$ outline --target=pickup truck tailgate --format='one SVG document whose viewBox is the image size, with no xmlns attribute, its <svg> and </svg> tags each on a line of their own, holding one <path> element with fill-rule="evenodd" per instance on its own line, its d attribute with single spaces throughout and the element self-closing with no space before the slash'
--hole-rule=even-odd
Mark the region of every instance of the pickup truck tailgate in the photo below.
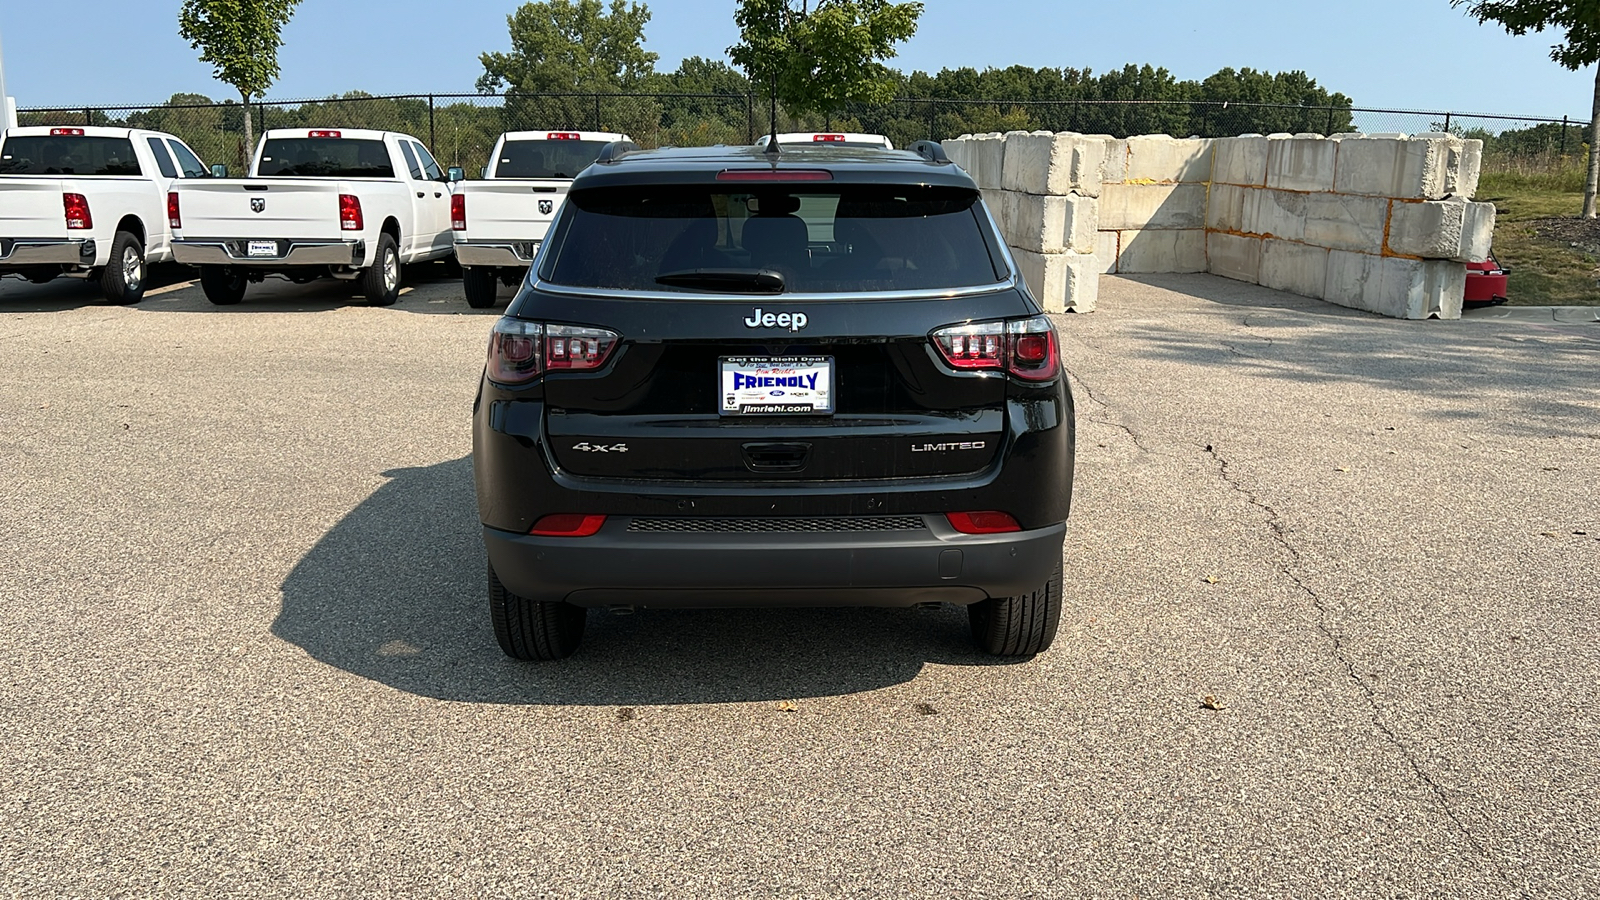
<svg viewBox="0 0 1600 900">
<path fill-rule="evenodd" d="M 465 194 L 467 221 L 466 238 L 473 241 L 494 240 L 542 240 L 566 196 L 570 180 L 491 179 L 464 183 L 457 189 Z"/>
<path fill-rule="evenodd" d="M 353 191 L 349 185 L 325 180 L 274 179 L 253 180 L 235 179 L 213 180 L 209 179 L 181 184 L 177 189 L 179 195 L 182 239 L 189 240 L 216 238 L 277 238 L 338 239 L 345 236 L 340 229 L 339 195 Z"/>
<path fill-rule="evenodd" d="M 40 179 L 18 176 L 0 178 L 0 237 L 15 238 L 68 238 L 63 201 L 64 184 L 61 180 L 48 178 Z"/>
</svg>

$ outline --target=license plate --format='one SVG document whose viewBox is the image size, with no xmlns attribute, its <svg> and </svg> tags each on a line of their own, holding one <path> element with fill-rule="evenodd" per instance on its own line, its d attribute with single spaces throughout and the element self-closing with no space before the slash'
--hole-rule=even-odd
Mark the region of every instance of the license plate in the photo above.
<svg viewBox="0 0 1600 900">
<path fill-rule="evenodd" d="M 834 408 L 832 400 L 834 361 L 832 357 L 725 357 L 720 359 L 721 415 L 814 415 L 831 414 Z"/>
<path fill-rule="evenodd" d="M 248 241 L 247 252 L 249 257 L 275 257 L 279 255 L 277 242 L 269 240 L 267 241 Z"/>
</svg>

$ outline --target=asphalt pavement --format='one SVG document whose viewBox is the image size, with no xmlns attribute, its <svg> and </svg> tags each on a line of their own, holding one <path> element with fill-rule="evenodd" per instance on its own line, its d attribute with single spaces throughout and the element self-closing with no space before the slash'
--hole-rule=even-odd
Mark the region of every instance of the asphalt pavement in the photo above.
<svg viewBox="0 0 1600 900">
<path fill-rule="evenodd" d="M 1057 317 L 1079 411 L 1079 474 L 1066 551 L 1067 607 L 1054 649 L 1029 661 L 995 662 L 971 650 L 961 610 L 641 611 L 628 617 L 594 613 L 580 653 L 553 666 L 503 658 L 489 627 L 471 481 L 469 415 L 493 312 L 468 309 L 456 282 L 434 271 L 387 310 L 363 307 L 342 283 L 258 286 L 239 307 L 214 308 L 177 272 L 135 308 L 105 307 L 86 284 L 0 281 L 0 864 L 0 894 L 22 897 L 1596 897 L 1600 886 L 1600 324 L 1573 316 L 1396 322 L 1209 276 L 1107 277 L 1098 313 Z"/>
</svg>

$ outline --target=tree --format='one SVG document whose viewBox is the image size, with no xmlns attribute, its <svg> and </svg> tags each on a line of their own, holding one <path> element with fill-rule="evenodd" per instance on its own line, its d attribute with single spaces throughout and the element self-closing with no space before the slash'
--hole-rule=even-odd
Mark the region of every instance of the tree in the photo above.
<svg viewBox="0 0 1600 900">
<path fill-rule="evenodd" d="M 1452 7 L 1467 6 L 1467 14 L 1481 22 L 1496 21 L 1509 33 L 1518 36 L 1531 32 L 1565 29 L 1565 39 L 1551 48 L 1551 59 L 1573 72 L 1600 61 L 1600 0 L 1451 0 Z M 1582 214 L 1583 218 L 1595 218 L 1597 214 L 1597 191 L 1600 187 L 1600 69 L 1597 69 L 1589 134 L 1589 156 Z"/>
<path fill-rule="evenodd" d="M 180 36 L 191 42 L 191 47 L 202 51 L 199 60 L 213 64 L 214 77 L 239 91 L 244 107 L 244 151 L 247 157 L 254 150 L 254 138 L 249 106 L 252 97 L 261 97 L 280 74 L 276 51 L 282 44 L 280 33 L 301 0 L 184 0 L 179 13 Z"/>
<path fill-rule="evenodd" d="M 741 42 L 726 50 L 734 63 L 744 69 L 751 81 L 768 92 L 776 124 L 776 104 L 781 101 L 791 114 L 814 112 L 829 114 L 846 103 L 883 103 L 891 100 L 903 77 L 879 62 L 895 56 L 895 45 L 913 36 L 924 5 L 920 2 L 891 3 L 886 0 L 818 0 L 814 11 L 805 0 L 797 12 L 788 0 L 741 0 L 734 17 L 741 30 Z"/>
<path fill-rule="evenodd" d="M 507 18 L 512 48 L 510 53 L 486 52 L 479 57 L 486 71 L 475 83 L 480 93 L 508 92 L 523 95 L 615 94 L 636 91 L 653 73 L 658 54 L 643 50 L 643 28 L 652 16 L 645 4 L 612 0 L 608 12 L 599 0 L 549 0 L 524 4 Z M 506 101 L 507 120 L 527 123 L 531 127 L 603 129 L 603 115 L 598 98 L 524 96 Z M 613 110 L 608 125 L 633 132 L 647 126 L 653 128 L 648 109 L 642 113 L 635 102 L 629 110 Z"/>
</svg>

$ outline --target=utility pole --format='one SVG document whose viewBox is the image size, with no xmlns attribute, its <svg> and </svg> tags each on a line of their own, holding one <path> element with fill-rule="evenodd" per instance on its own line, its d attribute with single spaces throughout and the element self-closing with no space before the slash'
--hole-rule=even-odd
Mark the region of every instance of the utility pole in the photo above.
<svg viewBox="0 0 1600 900">
<path fill-rule="evenodd" d="M 7 92 L 6 87 L 3 53 L 3 45 L 0 45 L 0 133 L 17 126 L 15 104 Z"/>
</svg>

